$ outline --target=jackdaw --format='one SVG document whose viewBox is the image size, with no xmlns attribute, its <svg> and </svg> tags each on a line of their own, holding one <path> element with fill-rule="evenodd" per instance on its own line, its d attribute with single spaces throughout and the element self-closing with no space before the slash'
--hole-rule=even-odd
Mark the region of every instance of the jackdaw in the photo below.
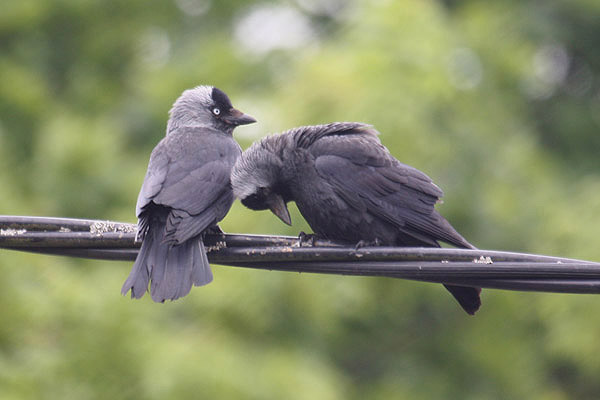
<svg viewBox="0 0 600 400">
<path fill-rule="evenodd" d="M 207 230 L 219 231 L 217 224 L 228 212 L 234 199 L 230 183 L 230 172 L 242 150 L 231 134 L 236 126 L 257 122 L 254 118 L 234 108 L 225 92 L 211 86 L 200 86 L 183 92 L 171 109 L 165 136 L 152 151 L 146 175 L 137 200 L 138 231 L 136 237 L 142 244 L 131 272 L 122 288 L 122 294 L 126 294 L 130 289 L 132 298 L 141 298 L 148 289 L 149 282 L 152 299 L 157 302 L 176 299 L 189 293 L 192 285 L 199 286 L 210 283 L 213 278 L 202 239 Z"/>
<path fill-rule="evenodd" d="M 263 138 L 245 151 L 233 167 L 231 180 L 234 193 L 246 207 L 256 210 L 269 209 L 288 225 L 292 223 L 286 203 L 293 200 L 317 237 L 350 244 L 378 244 L 390 246 L 407 246 L 440 247 L 440 241 L 462 248 L 475 249 L 433 208 L 444 193 L 426 174 L 395 159 L 377 137 L 378 133 L 372 126 L 360 123 L 337 122 L 323 125 L 301 127 Z M 445 285 L 468 314 L 474 314 L 480 306 L 480 288 Z"/>
</svg>

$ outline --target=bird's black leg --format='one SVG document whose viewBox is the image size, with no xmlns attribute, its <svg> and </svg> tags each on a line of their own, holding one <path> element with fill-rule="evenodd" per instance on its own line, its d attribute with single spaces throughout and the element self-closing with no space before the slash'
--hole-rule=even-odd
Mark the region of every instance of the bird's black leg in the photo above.
<svg viewBox="0 0 600 400">
<path fill-rule="evenodd" d="M 369 241 L 365 240 L 361 240 L 356 244 L 355 249 L 356 250 L 358 250 L 363 247 L 376 247 L 381 246 L 381 241 L 377 238 L 373 239 L 375 240 Z"/>
<path fill-rule="evenodd" d="M 225 234 L 219 226 L 216 224 L 206 229 L 202 235 L 204 242 L 206 246 L 213 246 L 221 242 L 225 241 Z M 206 236 L 207 235 L 211 236 L 209 240 L 205 240 Z"/>
<path fill-rule="evenodd" d="M 226 247 L 227 247 L 226 238 L 225 234 L 219 226 L 215 224 L 206 229 L 202 234 L 201 237 L 207 252 L 217 251 Z"/>
<path fill-rule="evenodd" d="M 301 231 L 298 236 L 299 243 L 299 247 L 314 247 L 315 243 L 316 238 L 317 239 L 315 234 L 306 234 L 305 232 Z"/>
</svg>

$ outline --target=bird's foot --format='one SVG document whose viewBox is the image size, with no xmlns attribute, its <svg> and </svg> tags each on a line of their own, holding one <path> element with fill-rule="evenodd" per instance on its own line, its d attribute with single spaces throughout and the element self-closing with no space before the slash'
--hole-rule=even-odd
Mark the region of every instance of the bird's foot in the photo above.
<svg viewBox="0 0 600 400">
<path fill-rule="evenodd" d="M 373 239 L 375 240 L 369 241 L 365 240 L 361 240 L 356 244 L 355 249 L 356 250 L 358 250 L 363 247 L 376 247 L 381 246 L 381 241 L 377 238 Z"/>
<path fill-rule="evenodd" d="M 206 248 L 207 252 L 218 250 L 222 248 L 226 247 L 226 239 L 225 234 L 218 225 L 213 225 L 205 230 L 202 236 L 202 239 Z M 207 239 L 206 235 L 210 235 Z"/>
<path fill-rule="evenodd" d="M 298 236 L 298 243 L 299 247 L 314 247 L 316 238 L 316 234 L 306 234 L 305 232 L 301 231 Z"/>
</svg>

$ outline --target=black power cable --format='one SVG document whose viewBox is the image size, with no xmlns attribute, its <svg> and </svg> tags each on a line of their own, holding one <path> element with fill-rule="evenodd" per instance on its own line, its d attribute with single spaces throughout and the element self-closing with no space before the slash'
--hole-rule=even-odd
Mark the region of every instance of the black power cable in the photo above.
<svg viewBox="0 0 600 400">
<path fill-rule="evenodd" d="M 497 289 L 573 293 L 600 293 L 600 263 L 548 256 L 498 251 L 445 248 L 365 247 L 357 249 L 318 239 L 309 245 L 298 237 L 232 234 L 206 235 L 205 242 L 210 262 L 222 265 L 271 270 L 349 275 L 378 276 Z M 47 254 L 96 259 L 134 261 L 139 247 L 135 241 L 136 225 L 109 221 L 17 216 L 0 216 L 0 248 Z"/>
</svg>

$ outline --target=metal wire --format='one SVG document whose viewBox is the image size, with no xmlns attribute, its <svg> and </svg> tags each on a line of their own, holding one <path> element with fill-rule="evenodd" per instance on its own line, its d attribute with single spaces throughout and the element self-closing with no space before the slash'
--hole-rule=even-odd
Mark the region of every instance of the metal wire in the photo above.
<svg viewBox="0 0 600 400">
<path fill-rule="evenodd" d="M 296 237 L 234 234 L 207 234 L 205 239 L 209 260 L 213 263 L 230 266 L 260 269 L 345 275 L 380 276 L 439 283 L 457 284 L 467 286 L 513 290 L 573 293 L 600 293 L 600 263 L 549 256 L 499 251 L 444 248 L 365 247 L 361 248 L 345 247 L 329 241 L 317 240 L 309 247 L 304 247 L 308 243 Z M 134 260 L 140 244 L 135 242 L 136 225 L 109 221 L 38 217 L 0 216 L 0 248 L 55 255 L 108 260 Z"/>
</svg>

